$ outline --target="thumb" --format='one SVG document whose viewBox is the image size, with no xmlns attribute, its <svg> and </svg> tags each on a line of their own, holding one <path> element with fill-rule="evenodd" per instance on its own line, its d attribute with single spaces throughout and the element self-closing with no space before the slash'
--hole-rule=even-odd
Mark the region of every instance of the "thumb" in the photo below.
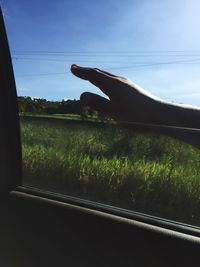
<svg viewBox="0 0 200 267">
<path fill-rule="evenodd" d="M 85 92 L 81 94 L 80 99 L 81 103 L 86 106 L 88 106 L 93 109 L 103 114 L 108 116 L 112 116 L 113 110 L 112 112 L 112 107 L 111 102 L 107 99 L 96 94 L 88 92 Z"/>
</svg>

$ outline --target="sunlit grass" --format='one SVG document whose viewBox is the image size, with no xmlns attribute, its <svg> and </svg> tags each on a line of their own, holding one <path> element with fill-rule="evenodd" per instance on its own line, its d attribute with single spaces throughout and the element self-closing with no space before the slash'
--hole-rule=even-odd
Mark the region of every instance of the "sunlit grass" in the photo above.
<svg viewBox="0 0 200 267">
<path fill-rule="evenodd" d="M 51 122 L 47 122 L 38 120 L 33 122 L 26 121 L 22 122 L 23 170 L 24 168 L 24 183 L 30 185 L 49 190 L 81 197 L 122 207 L 189 223 L 200 224 L 199 214 L 200 206 L 200 151 L 189 145 L 165 136 L 161 136 L 154 134 L 144 134 L 134 133 L 127 130 L 109 126 L 104 128 L 82 125 L 63 125 Z"/>
</svg>

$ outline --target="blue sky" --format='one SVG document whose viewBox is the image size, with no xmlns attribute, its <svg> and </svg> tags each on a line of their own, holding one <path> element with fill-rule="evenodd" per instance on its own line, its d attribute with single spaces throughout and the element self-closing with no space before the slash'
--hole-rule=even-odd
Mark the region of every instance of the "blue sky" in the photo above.
<svg viewBox="0 0 200 267">
<path fill-rule="evenodd" d="M 90 91 L 101 94 L 99 90 L 87 82 L 74 77 L 69 71 L 71 63 L 75 63 L 85 66 L 98 67 L 129 78 L 153 94 L 170 101 L 200 105 L 200 35 L 199 31 L 200 25 L 200 1 L 196 0 L 123 0 L 75 0 L 47 0 L 0 0 L 3 9 L 12 55 L 17 87 L 18 95 L 28 95 L 34 97 L 42 97 L 54 100 L 78 98 L 83 91 Z"/>
</svg>

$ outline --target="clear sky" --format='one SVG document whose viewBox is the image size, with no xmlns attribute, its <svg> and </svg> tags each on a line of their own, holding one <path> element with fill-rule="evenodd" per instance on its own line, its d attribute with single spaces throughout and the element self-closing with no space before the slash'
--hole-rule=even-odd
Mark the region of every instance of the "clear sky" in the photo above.
<svg viewBox="0 0 200 267">
<path fill-rule="evenodd" d="M 18 95 L 23 95 L 35 97 L 42 97 L 53 100 L 70 99 L 78 98 L 83 91 L 91 91 L 99 94 L 101 92 L 86 81 L 80 80 L 72 75 L 69 70 L 72 63 L 76 63 L 83 66 L 99 67 L 111 72 L 127 77 L 155 95 L 170 101 L 200 105 L 200 0 L 194 0 L 85 0 L 33 0 L 0 0 L 3 10 L 9 39 L 17 85 Z"/>
</svg>

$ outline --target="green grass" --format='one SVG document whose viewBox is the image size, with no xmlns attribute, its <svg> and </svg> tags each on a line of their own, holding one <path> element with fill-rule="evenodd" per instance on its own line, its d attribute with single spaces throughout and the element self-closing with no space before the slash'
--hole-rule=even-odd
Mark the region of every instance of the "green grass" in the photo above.
<svg viewBox="0 0 200 267">
<path fill-rule="evenodd" d="M 167 218 L 193 224 L 200 225 L 200 151 L 187 144 L 180 142 L 169 137 L 153 134 L 144 134 L 134 133 L 127 130 L 109 126 L 103 128 L 83 125 L 63 125 L 52 122 L 38 120 L 34 121 L 25 120 L 21 122 L 22 135 L 23 159 L 24 183 L 33 186 L 48 190 L 81 197 L 92 200 Z"/>
<path fill-rule="evenodd" d="M 83 118 L 78 114 L 60 114 L 44 115 L 46 114 L 38 115 L 34 115 L 28 114 L 30 115 L 25 115 L 26 117 L 30 117 L 47 118 L 60 119 L 78 121 L 83 121 Z M 107 119 L 98 117 L 94 114 L 95 115 L 87 115 L 87 119 L 86 117 L 85 120 L 94 122 L 98 122 L 105 121 L 105 120 L 110 122 L 112 121 L 111 119 Z"/>
<path fill-rule="evenodd" d="M 81 120 L 81 116 L 77 114 L 54 114 L 50 115 L 42 115 L 40 116 L 49 118 L 53 118 L 57 119 L 56 118 L 60 119 L 73 120 Z"/>
</svg>

